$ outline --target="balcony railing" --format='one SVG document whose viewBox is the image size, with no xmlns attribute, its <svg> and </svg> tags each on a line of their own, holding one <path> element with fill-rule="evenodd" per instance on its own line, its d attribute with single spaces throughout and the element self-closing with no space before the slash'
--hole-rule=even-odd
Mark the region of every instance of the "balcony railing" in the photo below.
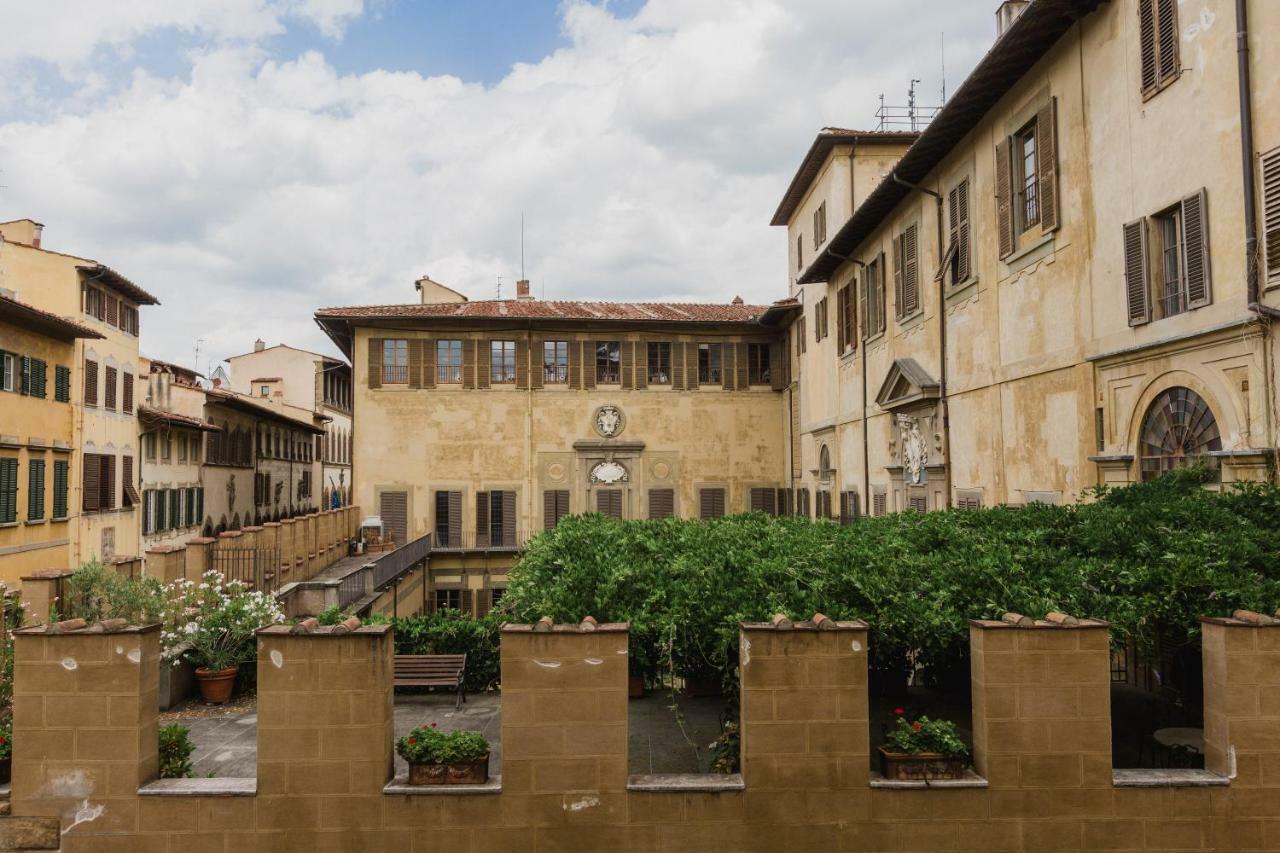
<svg viewBox="0 0 1280 853">
<path fill-rule="evenodd" d="M 426 535 L 392 551 L 385 553 L 365 566 L 372 566 L 374 589 L 381 589 L 428 558 L 432 551 L 432 535 Z"/>
<path fill-rule="evenodd" d="M 530 538 L 528 534 L 520 530 L 483 534 L 479 536 L 473 531 L 464 532 L 437 530 L 431 550 L 435 552 L 455 552 L 478 551 L 499 552 L 520 550 Z"/>
</svg>

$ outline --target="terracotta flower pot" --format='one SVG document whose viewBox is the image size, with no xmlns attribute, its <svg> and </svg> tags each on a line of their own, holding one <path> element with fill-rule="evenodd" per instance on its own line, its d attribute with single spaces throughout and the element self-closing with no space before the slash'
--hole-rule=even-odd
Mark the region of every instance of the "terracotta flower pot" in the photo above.
<svg viewBox="0 0 1280 853">
<path fill-rule="evenodd" d="M 430 763 L 409 763 L 408 781 L 409 785 L 482 785 L 488 780 L 489 752 L 483 758 L 470 762 L 450 764 Z"/>
<path fill-rule="evenodd" d="M 220 705 L 226 703 L 231 697 L 233 691 L 238 670 L 237 665 L 218 671 L 212 671 L 205 667 L 199 667 L 194 671 L 199 682 L 202 699 L 208 704 Z"/>
</svg>

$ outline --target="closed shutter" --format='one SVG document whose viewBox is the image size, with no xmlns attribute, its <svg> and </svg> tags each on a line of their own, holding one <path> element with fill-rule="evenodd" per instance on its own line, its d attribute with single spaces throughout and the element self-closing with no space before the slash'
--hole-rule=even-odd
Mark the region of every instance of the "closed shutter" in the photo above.
<svg viewBox="0 0 1280 853">
<path fill-rule="evenodd" d="M 155 507 L 155 530 L 161 532 L 169 529 L 172 525 L 172 521 L 167 518 L 167 511 L 168 505 L 167 496 L 167 490 L 154 490 L 152 494 Z"/>
<path fill-rule="evenodd" d="M 596 492 L 597 511 L 605 517 L 622 519 L 622 491 L 617 489 L 601 489 Z"/>
<path fill-rule="evenodd" d="M 1038 111 L 1036 125 L 1036 133 L 1039 205 L 1040 219 L 1042 233 L 1048 234 L 1059 227 L 1058 197 L 1058 160 L 1056 127 L 1057 123 L 1056 97 L 1051 97 L 1046 105 Z"/>
<path fill-rule="evenodd" d="M 951 192 L 952 237 L 956 246 L 956 274 L 954 283 L 967 281 L 971 274 L 970 216 L 969 203 L 969 179 L 965 178 Z"/>
<path fill-rule="evenodd" d="M 997 143 L 995 154 L 997 219 L 998 233 L 999 256 L 1002 261 L 1013 254 L 1015 246 L 1012 198 L 1011 153 L 1011 141 L 1006 138 Z"/>
<path fill-rule="evenodd" d="M 56 520 L 68 517 L 69 467 L 69 462 L 65 460 L 54 460 L 54 477 L 53 516 Z"/>
<path fill-rule="evenodd" d="M 545 490 L 544 495 L 544 529 L 551 529 L 557 526 L 559 521 L 569 514 L 569 502 L 570 496 L 568 490 Z"/>
<path fill-rule="evenodd" d="M 1261 161 L 1261 170 L 1263 197 L 1263 250 L 1266 262 L 1266 279 L 1268 288 L 1280 285 L 1280 147 L 1262 156 Z"/>
<path fill-rule="evenodd" d="M 476 492 L 475 513 L 475 533 L 477 546 L 488 546 L 490 541 L 490 493 L 486 491 Z"/>
<path fill-rule="evenodd" d="M 884 516 L 887 512 L 887 493 L 882 490 L 873 494 L 873 512 L 875 516 Z"/>
<path fill-rule="evenodd" d="M 927 497 L 923 495 L 914 495 L 909 498 L 909 505 L 911 510 L 918 514 L 924 514 L 928 511 Z"/>
<path fill-rule="evenodd" d="M 47 394 L 47 363 L 43 360 L 33 358 L 31 361 L 32 387 L 31 395 L 38 398 L 45 398 Z"/>
<path fill-rule="evenodd" d="M 502 521 L 502 545 L 506 547 L 514 547 L 517 539 L 517 521 L 516 492 L 507 490 L 501 493 Z"/>
<path fill-rule="evenodd" d="M 647 372 L 647 345 L 643 343 L 638 344 L 633 341 L 624 340 L 619 343 L 620 355 L 620 385 L 623 390 L 629 390 L 635 387 L 635 374 L 639 372 Z M 641 364 L 637 365 L 636 349 L 637 345 L 645 348 L 640 357 Z"/>
<path fill-rule="evenodd" d="M 773 516 L 777 515 L 777 496 L 774 488 L 752 488 L 750 495 L 750 507 L 752 512 L 759 512 Z"/>
<path fill-rule="evenodd" d="M 488 614 L 492 608 L 492 589 L 484 589 L 475 591 L 475 614 L 477 618 L 482 618 Z"/>
<path fill-rule="evenodd" d="M 748 345 L 746 342 L 738 342 L 735 348 L 736 352 L 735 356 L 736 362 L 735 366 L 736 370 L 736 385 L 739 390 L 744 390 L 750 387 L 750 374 L 749 370 Z"/>
<path fill-rule="evenodd" d="M 583 378 L 583 363 L 581 342 L 570 339 L 567 343 L 568 355 L 568 384 L 571 389 L 580 389 L 584 387 Z"/>
<path fill-rule="evenodd" d="M 688 364 L 684 358 L 685 348 L 678 342 L 673 342 L 671 346 L 671 386 L 673 390 L 681 390 L 687 388 L 697 388 L 696 373 L 697 369 L 696 356 L 696 344 L 694 344 L 695 350 L 694 362 Z"/>
<path fill-rule="evenodd" d="M 167 516 L 171 528 L 177 528 L 182 526 L 181 515 L 181 490 L 174 489 L 168 491 L 168 502 L 169 506 Z"/>
<path fill-rule="evenodd" d="M 115 326 L 119 326 L 119 300 L 114 296 L 106 295 L 105 300 L 105 321 L 109 324 Z"/>
<path fill-rule="evenodd" d="M 117 381 L 118 377 L 117 368 L 110 366 L 106 366 L 104 370 L 104 384 L 103 405 L 105 409 L 115 411 L 117 402 Z"/>
<path fill-rule="evenodd" d="M 0 463 L 0 523 L 10 524 L 17 522 L 17 494 L 18 460 L 14 458 L 1 458 Z"/>
<path fill-rule="evenodd" d="M 725 516 L 725 490 L 721 488 L 705 488 L 700 491 L 700 518 L 705 519 L 719 518 Z"/>
<path fill-rule="evenodd" d="M 776 341 L 768 344 L 768 352 L 771 389 L 775 391 L 782 391 L 786 386 L 786 381 L 784 365 L 784 356 L 786 349 L 783 343 Z"/>
<path fill-rule="evenodd" d="M 394 542 L 396 546 L 404 545 L 407 540 L 407 492 L 401 491 L 389 491 L 380 493 L 379 500 L 379 514 L 383 523 L 384 534 Z"/>
<path fill-rule="evenodd" d="M 672 343 L 672 357 L 673 367 L 676 360 L 683 357 L 684 375 L 684 387 L 689 390 L 696 390 L 700 387 L 699 364 L 699 344 L 693 341 L 682 343 Z"/>
<path fill-rule="evenodd" d="M 88 512 L 100 510 L 100 466 L 98 454 L 84 454 L 82 458 L 82 510 Z"/>
<path fill-rule="evenodd" d="M 476 342 L 476 381 L 475 388 L 486 389 L 491 387 L 491 365 L 492 341 L 482 339 Z"/>
<path fill-rule="evenodd" d="M 464 338 L 461 342 L 462 358 L 462 388 L 467 389 L 476 389 L 476 341 Z"/>
<path fill-rule="evenodd" d="M 380 338 L 369 338 L 368 343 L 368 377 L 367 384 L 370 389 L 382 388 L 382 371 L 384 340 Z"/>
<path fill-rule="evenodd" d="M 59 402 L 69 402 L 70 398 L 70 386 L 71 376 L 70 369 L 62 365 L 55 366 L 55 400 Z"/>
<path fill-rule="evenodd" d="M 84 364 L 85 374 L 85 382 L 84 401 L 86 405 L 91 405 L 96 406 L 98 402 L 98 362 L 91 360 L 85 360 Z"/>
<path fill-rule="evenodd" d="M 1133 327 L 1150 321 L 1151 317 L 1148 281 L 1147 225 L 1145 219 L 1140 219 L 1123 226 L 1124 274 L 1126 293 L 1128 324 Z"/>
<path fill-rule="evenodd" d="M 134 409 L 134 375 L 130 372 L 125 371 L 122 375 L 122 411 L 127 414 L 133 413 Z"/>
<path fill-rule="evenodd" d="M 422 379 L 424 356 L 424 347 L 427 342 L 419 338 L 410 338 L 407 343 L 408 353 L 408 372 L 407 383 L 409 388 L 417 389 L 422 387 Z"/>
<path fill-rule="evenodd" d="M 674 490 L 667 488 L 662 489 L 650 489 L 648 493 L 648 518 L 653 519 L 670 518 L 674 516 Z"/>
<path fill-rule="evenodd" d="M 529 341 L 527 337 L 521 337 L 516 340 L 515 355 L 516 362 L 515 367 L 515 379 L 516 387 L 520 389 L 528 389 L 530 385 L 530 369 L 529 365 L 530 351 Z"/>
<path fill-rule="evenodd" d="M 99 483 L 100 489 L 99 505 L 101 509 L 111 510 L 116 508 L 116 460 L 114 456 L 106 455 L 99 456 L 101 470 Z"/>
<path fill-rule="evenodd" d="M 196 487 L 196 523 L 199 524 L 204 521 L 204 486 Z"/>
<path fill-rule="evenodd" d="M 1207 306 L 1212 301 L 1209 249 L 1207 194 L 1205 188 L 1184 199 L 1182 203 L 1183 227 L 1183 260 L 1186 279 L 1189 309 Z"/>
<path fill-rule="evenodd" d="M 913 315 L 920 308 L 919 297 L 919 263 L 918 240 L 918 225 L 912 224 L 903 232 L 901 246 L 903 261 L 902 298 L 903 300 L 902 313 L 903 317 Z"/>
<path fill-rule="evenodd" d="M 437 341 L 427 338 L 423 343 L 422 374 L 421 387 L 430 389 L 436 387 L 437 381 Z"/>
<path fill-rule="evenodd" d="M 28 459 L 28 520 L 43 520 L 45 511 L 45 459 Z"/>
<path fill-rule="evenodd" d="M 589 389 L 596 389 L 597 379 L 597 345 L 595 341 L 580 341 L 582 356 L 582 387 Z"/>
</svg>

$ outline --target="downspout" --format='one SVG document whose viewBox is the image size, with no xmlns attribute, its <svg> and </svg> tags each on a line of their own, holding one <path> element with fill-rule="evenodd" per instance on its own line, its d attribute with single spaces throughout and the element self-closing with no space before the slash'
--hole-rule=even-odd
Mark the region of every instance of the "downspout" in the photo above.
<svg viewBox="0 0 1280 853">
<path fill-rule="evenodd" d="M 938 329 L 940 353 L 939 399 L 942 419 L 942 439 L 944 464 L 944 510 L 952 507 L 952 483 L 950 447 L 949 409 L 947 383 L 947 342 L 945 288 L 945 274 L 937 280 L 938 290 Z M 943 199 L 941 194 L 901 179 L 894 170 L 891 174 L 892 179 L 898 184 L 932 196 L 936 202 L 936 236 L 939 259 L 943 258 L 945 254 L 943 247 Z"/>
<path fill-rule="evenodd" d="M 862 505 L 863 515 L 867 514 L 870 502 L 869 449 L 869 434 L 867 416 L 868 412 L 867 393 L 867 362 L 865 345 L 863 340 L 864 347 L 860 357 L 862 378 L 861 387 L 863 480 Z M 824 253 L 841 261 L 851 263 L 863 269 L 865 275 L 865 263 L 854 258 L 841 255 L 828 248 Z"/>
</svg>

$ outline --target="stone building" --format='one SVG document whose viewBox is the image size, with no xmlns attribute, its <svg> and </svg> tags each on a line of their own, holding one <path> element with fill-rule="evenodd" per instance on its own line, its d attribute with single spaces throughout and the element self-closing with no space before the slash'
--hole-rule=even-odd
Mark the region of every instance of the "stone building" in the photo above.
<svg viewBox="0 0 1280 853">
<path fill-rule="evenodd" d="M 1232 0 L 1177 3 L 1146 0 L 1040 0 L 1003 4 L 998 41 L 928 126 L 892 166 L 885 163 L 894 146 L 872 134 L 824 130 L 773 220 L 788 229 L 790 294 L 804 306 L 792 326 L 788 484 L 818 493 L 824 516 L 1073 500 L 1093 484 L 1133 482 L 1194 460 L 1211 466 L 1222 481 L 1270 477 L 1276 443 L 1274 322 L 1280 267 L 1280 67 L 1269 61 L 1276 46 L 1261 34 L 1280 32 L 1280 5 L 1247 2 L 1252 21 L 1245 27 Z M 1236 27 L 1244 28 L 1247 53 L 1237 53 Z"/>
<path fill-rule="evenodd" d="M 73 446 L 79 457 L 70 474 L 68 538 L 70 542 L 69 564 L 73 566 L 97 558 L 105 561 L 137 559 L 141 554 L 138 482 L 138 427 L 135 396 L 138 376 L 143 375 L 138 345 L 141 306 L 158 305 L 158 300 L 117 271 L 94 260 L 52 251 L 42 245 L 43 225 L 26 219 L 0 223 L 0 287 L 17 292 L 18 298 L 35 307 L 96 331 L 97 338 L 78 338 L 74 345 L 75 380 L 69 390 L 73 412 Z"/>
<path fill-rule="evenodd" d="M 257 340 L 252 351 L 226 359 L 231 368 L 230 389 L 258 398 L 282 401 L 291 406 L 312 410 L 325 416 L 324 433 L 317 438 L 315 457 L 321 461 L 319 505 L 328 509 L 349 504 L 351 499 L 351 451 L 352 429 L 351 406 L 351 366 L 343 361 L 283 344 L 267 347 L 263 341 Z"/>
<path fill-rule="evenodd" d="M 77 379 L 76 340 L 101 340 L 102 333 L 14 299 L 12 290 L 0 290 L 0 436 L 0 581 L 13 588 L 21 577 L 36 571 L 66 568 L 70 555 L 72 506 L 70 484 L 77 461 L 71 390 Z"/>
<path fill-rule="evenodd" d="M 487 609 L 523 541 L 568 514 L 595 511 L 622 518 L 709 517 L 755 508 L 776 511 L 785 470 L 780 450 L 786 440 L 778 397 L 785 384 L 781 321 L 789 306 L 646 304 L 534 301 L 521 281 L 517 300 L 473 301 L 428 280 L 418 304 L 319 310 L 316 320 L 354 364 L 355 503 L 381 516 L 389 535 L 400 545 L 429 533 L 434 536 L 431 569 L 435 605 Z"/>
</svg>

